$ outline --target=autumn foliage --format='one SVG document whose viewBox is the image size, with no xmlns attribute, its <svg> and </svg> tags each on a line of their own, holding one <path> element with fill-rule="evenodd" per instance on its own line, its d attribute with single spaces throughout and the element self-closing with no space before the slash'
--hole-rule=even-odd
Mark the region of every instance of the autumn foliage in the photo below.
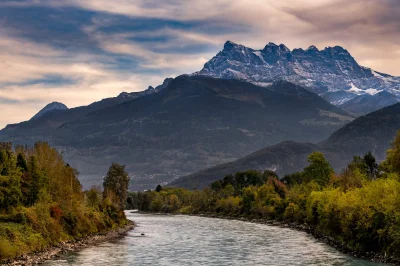
<svg viewBox="0 0 400 266">
<path fill-rule="evenodd" d="M 51 245 L 67 240 L 78 239 L 87 235 L 108 230 L 126 223 L 126 218 L 121 208 L 103 198 L 101 192 L 93 189 L 85 193 L 77 177 L 77 171 L 69 165 L 65 163 L 60 153 L 46 143 L 38 142 L 33 147 L 21 146 L 12 147 L 10 143 L 0 143 L 0 260 L 17 256 L 30 252 L 41 250 Z"/>
</svg>

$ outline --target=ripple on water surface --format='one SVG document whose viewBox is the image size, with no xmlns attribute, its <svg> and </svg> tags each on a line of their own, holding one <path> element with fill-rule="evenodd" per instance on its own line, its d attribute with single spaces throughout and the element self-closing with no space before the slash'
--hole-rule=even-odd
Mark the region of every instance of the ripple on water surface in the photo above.
<svg viewBox="0 0 400 266">
<path fill-rule="evenodd" d="M 124 238 L 113 242 L 108 242 L 73 253 L 64 256 L 60 259 L 46 262 L 45 265 L 179 265 L 313 265 L 364 265 L 371 266 L 384 264 L 373 263 L 356 259 L 342 253 L 304 233 L 291 229 L 239 221 L 208 218 L 204 217 L 136 214 L 127 213 L 128 218 L 137 222 L 137 227 Z M 145 236 L 140 235 L 145 232 Z"/>
</svg>

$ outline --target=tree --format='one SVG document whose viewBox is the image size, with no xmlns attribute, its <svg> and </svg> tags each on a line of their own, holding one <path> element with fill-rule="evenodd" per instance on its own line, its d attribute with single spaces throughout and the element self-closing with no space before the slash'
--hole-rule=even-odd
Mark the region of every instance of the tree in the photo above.
<svg viewBox="0 0 400 266">
<path fill-rule="evenodd" d="M 381 163 L 380 167 L 384 172 L 400 173 L 400 130 L 399 130 L 396 135 L 395 139 L 392 143 L 391 148 L 387 150 L 387 155 L 386 160 Z"/>
<path fill-rule="evenodd" d="M 10 142 L 0 142 L 0 151 L 3 150 L 7 151 L 11 151 L 12 149 L 12 143 Z"/>
<path fill-rule="evenodd" d="M 29 172 L 31 179 L 30 197 L 29 198 L 28 205 L 32 205 L 36 203 L 39 199 L 39 196 L 42 191 L 43 193 L 46 189 L 48 185 L 48 179 L 46 176 L 44 171 L 40 170 L 35 156 L 31 156 L 29 159 L 28 166 Z"/>
<path fill-rule="evenodd" d="M 161 185 L 157 185 L 156 190 L 156 192 L 158 192 L 162 191 L 162 189 Z"/>
<path fill-rule="evenodd" d="M 365 157 L 355 156 L 354 156 L 352 161 L 350 163 L 347 168 L 352 172 L 358 171 L 362 174 L 365 174 L 370 179 L 375 179 L 378 175 L 378 165 L 375 158 L 370 151 L 368 153 L 363 156 Z"/>
<path fill-rule="evenodd" d="M 21 153 L 19 153 L 17 157 L 17 167 L 18 167 L 23 171 L 28 171 L 28 167 L 27 162 L 23 154 Z"/>
<path fill-rule="evenodd" d="M 110 198 L 121 210 L 124 209 L 127 196 L 127 192 L 129 184 L 130 178 L 128 174 L 125 170 L 125 166 L 117 163 L 113 163 L 110 167 L 106 176 L 105 176 L 103 184 L 104 188 L 103 197 L 106 198 Z"/>
<path fill-rule="evenodd" d="M 211 182 L 210 188 L 215 192 L 219 192 L 222 188 L 222 184 L 220 180 L 218 180 L 216 181 L 212 183 Z"/>
<path fill-rule="evenodd" d="M 361 172 L 367 174 L 368 168 L 363 158 L 359 156 L 354 156 L 352 161 L 348 164 L 347 168 L 352 171 L 355 171 L 357 169 Z"/>
<path fill-rule="evenodd" d="M 6 209 L 6 210 L 10 207 L 15 207 L 19 204 L 22 199 L 21 187 L 20 185 L 21 173 L 20 169 L 16 167 L 16 159 L 14 155 L 11 151 L 5 150 L 4 149 L 0 151 L 0 209 Z"/>
<path fill-rule="evenodd" d="M 325 159 L 324 155 L 320 152 L 314 152 L 308 156 L 308 162 L 310 163 L 309 166 L 305 167 L 303 172 L 306 177 L 311 180 L 315 180 L 319 185 L 324 186 L 328 184 L 331 177 L 331 176 L 334 172 L 328 161 Z"/>
<path fill-rule="evenodd" d="M 277 173 L 271 170 L 266 170 L 263 172 L 262 179 L 263 183 L 266 183 L 267 181 L 270 177 L 274 177 L 278 179 L 279 179 L 278 175 L 276 174 Z"/>
<path fill-rule="evenodd" d="M 178 209 L 179 209 L 180 203 L 178 196 L 174 194 L 171 194 L 169 197 L 169 206 L 172 211 L 174 211 Z"/>
<path fill-rule="evenodd" d="M 375 179 L 378 175 L 378 165 L 375 158 L 370 151 L 363 157 L 363 160 L 366 166 L 367 173 L 370 179 Z"/>
<path fill-rule="evenodd" d="M 303 172 L 294 172 L 296 173 L 289 174 L 284 176 L 281 181 L 286 185 L 289 187 L 292 187 L 296 185 L 301 184 L 304 182 L 305 182 L 305 178 Z"/>
<path fill-rule="evenodd" d="M 221 198 L 222 197 L 226 197 L 224 198 L 231 196 L 233 196 L 235 191 L 234 187 L 230 184 L 227 185 L 221 190 L 219 194 Z"/>
<path fill-rule="evenodd" d="M 255 200 L 256 196 L 255 189 L 256 191 L 256 187 L 250 186 L 243 189 L 242 197 L 242 204 L 243 210 L 245 213 L 249 213 L 251 211 L 252 205 Z"/>
<path fill-rule="evenodd" d="M 93 186 L 90 190 L 86 192 L 87 204 L 89 206 L 93 208 L 98 208 L 99 205 L 101 201 L 101 192 L 99 188 L 95 186 Z"/>
</svg>

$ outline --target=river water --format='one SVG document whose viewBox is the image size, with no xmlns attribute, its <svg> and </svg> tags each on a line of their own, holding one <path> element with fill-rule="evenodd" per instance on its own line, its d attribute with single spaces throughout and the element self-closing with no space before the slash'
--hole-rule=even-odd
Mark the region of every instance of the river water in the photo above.
<svg viewBox="0 0 400 266">
<path fill-rule="evenodd" d="M 356 259 L 342 253 L 327 245 L 316 240 L 306 233 L 291 229 L 240 221 L 229 220 L 201 217 L 177 215 L 156 215 L 133 213 L 127 213 L 128 218 L 136 222 L 138 226 L 125 237 L 116 241 L 103 243 L 93 247 L 86 248 L 80 251 L 64 255 L 60 258 L 46 262 L 45 265 L 168 265 L 286 265 L 384 265 Z M 142 232 L 146 236 L 141 236 Z"/>
</svg>

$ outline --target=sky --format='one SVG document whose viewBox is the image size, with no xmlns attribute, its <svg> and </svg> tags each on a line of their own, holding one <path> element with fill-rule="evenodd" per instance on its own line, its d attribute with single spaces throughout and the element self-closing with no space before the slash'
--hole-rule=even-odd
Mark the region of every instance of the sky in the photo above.
<svg viewBox="0 0 400 266">
<path fill-rule="evenodd" d="M 157 86 L 166 78 L 197 71 L 222 48 L 227 39 L 260 50 L 269 42 L 282 43 L 291 48 L 305 48 L 314 45 L 321 49 L 328 46 L 340 45 L 347 49 L 360 64 L 391 75 L 400 76 L 400 0 L 205 0 L 0 0 L 0 129 L 7 124 L 28 120 L 49 102 L 59 101 L 70 107 L 86 105 L 104 98 L 117 96 L 122 91 L 132 92 L 144 90 L 150 85 Z"/>
</svg>

